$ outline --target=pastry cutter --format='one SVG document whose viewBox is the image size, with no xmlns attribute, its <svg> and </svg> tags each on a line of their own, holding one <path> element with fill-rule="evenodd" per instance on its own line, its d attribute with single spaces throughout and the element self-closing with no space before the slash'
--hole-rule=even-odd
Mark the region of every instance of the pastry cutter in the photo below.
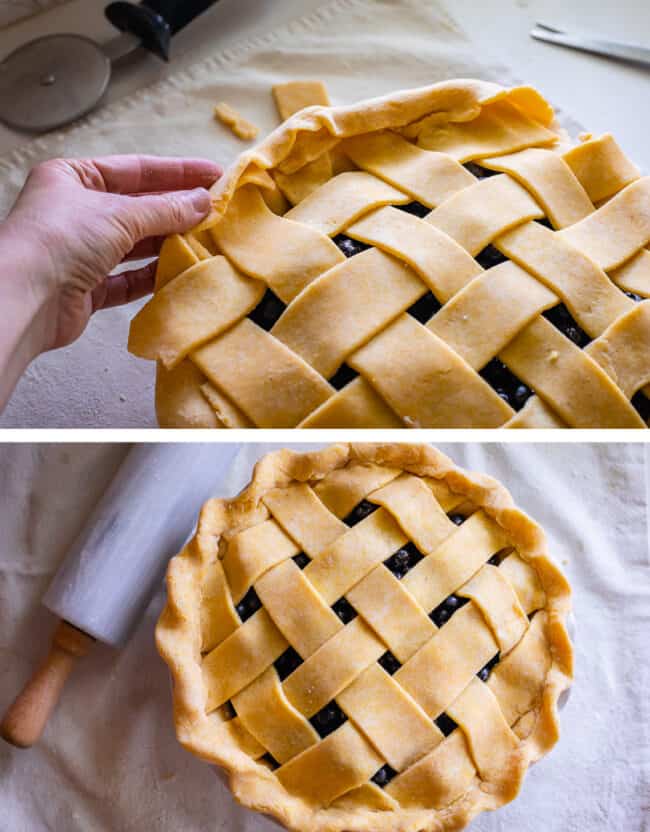
<svg viewBox="0 0 650 832">
<path fill-rule="evenodd" d="M 213 495 L 229 468 L 239 448 L 239 444 L 145 444 L 132 447 L 75 542 L 43 598 L 43 604 L 60 619 L 52 639 L 49 653 L 8 710 L 0 726 L 0 736 L 18 747 L 29 747 L 37 741 L 61 695 L 64 685 L 78 658 L 84 656 L 98 640 L 116 648 L 124 645 L 161 581 L 168 560 L 180 550 L 194 527 L 201 504 Z"/>
<path fill-rule="evenodd" d="M 112 69 L 116 64 L 137 51 L 153 53 L 165 61 L 169 61 L 171 37 L 218 0 L 144 0 L 139 4 L 128 2 L 112 2 L 105 9 L 105 16 L 122 34 L 102 45 L 82 35 L 61 33 L 38 38 L 20 46 L 0 63 L 0 120 L 12 128 L 34 132 L 41 132 L 62 126 L 86 114 L 100 102 L 108 86 Z"/>
<path fill-rule="evenodd" d="M 533 38 L 579 50 L 615 58 L 622 61 L 643 66 L 650 67 L 650 48 L 637 44 L 609 40 L 601 37 L 569 32 L 541 23 L 537 23 L 530 33 Z"/>
</svg>

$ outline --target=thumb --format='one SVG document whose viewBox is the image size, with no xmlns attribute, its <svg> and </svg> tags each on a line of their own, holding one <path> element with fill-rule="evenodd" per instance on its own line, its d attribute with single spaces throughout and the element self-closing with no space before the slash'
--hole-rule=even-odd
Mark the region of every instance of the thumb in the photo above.
<svg viewBox="0 0 650 832">
<path fill-rule="evenodd" d="M 122 197 L 120 209 L 121 217 L 136 241 L 149 237 L 184 232 L 198 224 L 209 212 L 211 205 L 210 193 L 205 188 L 197 188 L 192 190 L 171 192 L 152 195 Z"/>
</svg>

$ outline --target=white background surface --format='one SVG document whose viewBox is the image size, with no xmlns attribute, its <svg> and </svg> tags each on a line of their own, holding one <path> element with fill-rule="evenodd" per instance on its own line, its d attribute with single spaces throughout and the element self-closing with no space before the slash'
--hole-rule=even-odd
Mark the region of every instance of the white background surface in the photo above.
<svg viewBox="0 0 650 832">
<path fill-rule="evenodd" d="M 510 490 L 517 504 L 546 527 L 550 551 L 572 584 L 576 627 L 575 681 L 569 702 L 561 716 L 562 738 L 554 750 L 530 770 L 518 798 L 503 809 L 482 815 L 470 828 L 478 832 L 647 832 L 650 779 L 650 673 L 647 648 L 650 631 L 650 564 L 647 545 L 646 460 L 643 445 L 512 445 L 447 445 L 443 449 L 460 465 L 498 477 Z M 129 644 L 121 653 L 99 646 L 77 668 L 39 746 L 24 752 L 0 742 L 0 829 L 5 832 L 253 832 L 271 832 L 278 827 L 237 807 L 210 767 L 182 749 L 173 736 L 169 681 L 166 668 L 155 652 L 152 631 L 164 598 L 160 591 Z M 0 667 L 0 713 L 9 703 L 42 655 L 55 622 L 38 602 L 52 574 L 125 451 L 117 446 L 0 446 Z M 261 446 L 247 445 L 215 495 L 233 495 L 249 480 L 252 464 L 263 451 Z"/>
</svg>

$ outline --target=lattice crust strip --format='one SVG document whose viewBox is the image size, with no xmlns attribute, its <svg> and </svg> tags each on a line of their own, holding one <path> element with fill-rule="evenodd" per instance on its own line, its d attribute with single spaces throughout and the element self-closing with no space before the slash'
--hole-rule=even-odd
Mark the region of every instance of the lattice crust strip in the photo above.
<svg viewBox="0 0 650 832">
<path fill-rule="evenodd" d="M 169 601 L 157 627 L 157 643 L 174 676 L 177 731 L 182 744 L 229 770 L 233 791 L 245 804 L 272 813 L 291 829 L 364 829 L 372 812 L 373 829 L 397 829 L 400 813 L 411 813 L 418 829 L 439 829 L 510 800 L 516 795 L 528 764 L 548 751 L 557 739 L 556 700 L 571 676 L 571 649 L 563 622 L 569 607 L 569 586 L 547 557 L 542 530 L 514 507 L 508 493 L 492 479 L 464 474 L 441 454 L 426 446 L 338 446 L 307 455 L 280 450 L 259 462 L 251 486 L 233 501 L 213 500 L 204 507 L 196 537 L 169 566 Z"/>
<path fill-rule="evenodd" d="M 157 412 L 162 426 L 245 427 L 646 427 L 650 406 L 645 394 L 650 374 L 647 321 L 650 309 L 650 178 L 643 178 L 609 134 L 569 146 L 553 121 L 553 109 L 533 90 L 470 82 L 448 82 L 346 107 L 331 107 L 322 84 L 283 84 L 275 90 L 279 113 L 289 119 L 256 148 L 243 154 L 214 188 L 214 211 L 196 230 L 166 239 L 159 261 L 156 294 L 132 322 L 129 347 L 138 356 L 158 361 Z M 318 105 L 296 113 L 295 106 Z"/>
</svg>

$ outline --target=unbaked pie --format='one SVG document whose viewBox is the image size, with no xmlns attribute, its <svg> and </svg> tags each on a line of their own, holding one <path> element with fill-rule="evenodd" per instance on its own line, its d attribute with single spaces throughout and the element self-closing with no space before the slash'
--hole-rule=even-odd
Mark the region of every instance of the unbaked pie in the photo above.
<svg viewBox="0 0 650 832">
<path fill-rule="evenodd" d="M 227 770 L 233 795 L 244 805 L 275 817 L 291 830 L 399 832 L 458 830 L 483 810 L 496 808 L 516 797 L 528 766 L 548 752 L 558 739 L 557 702 L 572 676 L 572 649 L 564 623 L 571 603 L 568 583 L 548 556 L 542 529 L 514 505 L 508 492 L 491 478 L 462 471 L 440 452 L 423 445 L 340 445 L 305 454 L 282 450 L 267 455 L 256 466 L 251 484 L 234 500 L 213 499 L 204 505 L 195 537 L 168 566 L 168 600 L 157 627 L 157 645 L 173 676 L 175 722 L 178 739 L 187 749 Z"/>
<path fill-rule="evenodd" d="M 168 427 L 646 427 L 650 404 L 643 391 L 650 380 L 650 266 L 650 178 L 642 178 L 610 134 L 573 143 L 556 124 L 551 106 L 531 87 L 505 89 L 491 83 L 467 80 L 442 83 L 342 107 L 313 106 L 293 114 L 257 147 L 242 154 L 213 190 L 213 212 L 196 230 L 167 238 L 161 253 L 155 295 L 133 320 L 128 347 L 135 355 L 158 361 L 156 402 L 159 424 Z M 321 84 L 287 84 L 275 90 L 283 117 L 307 102 L 328 102 Z"/>
</svg>

